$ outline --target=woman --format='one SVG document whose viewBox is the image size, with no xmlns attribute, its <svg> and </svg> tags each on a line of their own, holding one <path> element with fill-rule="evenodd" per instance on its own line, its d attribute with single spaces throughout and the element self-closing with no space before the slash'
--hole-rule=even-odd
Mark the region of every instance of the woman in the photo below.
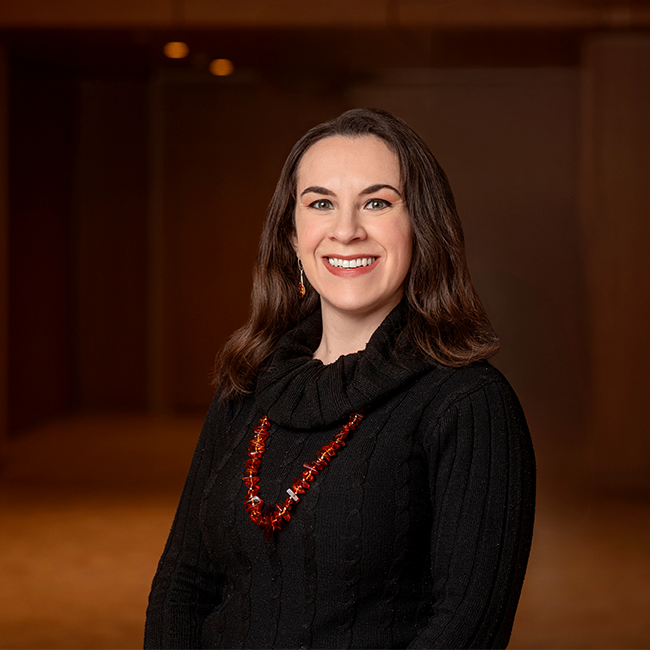
<svg viewBox="0 0 650 650">
<path fill-rule="evenodd" d="M 382 111 L 357 109 L 312 129 L 295 145 L 286 162 L 268 212 L 259 250 L 249 323 L 230 340 L 217 361 L 217 392 L 203 428 L 170 536 L 152 586 L 145 635 L 146 647 L 295 648 L 422 648 L 505 647 L 509 638 L 531 542 L 534 505 L 534 457 L 523 414 L 509 383 L 485 360 L 498 350 L 498 341 L 469 279 L 460 224 L 447 178 L 422 140 L 402 120 Z"/>
</svg>

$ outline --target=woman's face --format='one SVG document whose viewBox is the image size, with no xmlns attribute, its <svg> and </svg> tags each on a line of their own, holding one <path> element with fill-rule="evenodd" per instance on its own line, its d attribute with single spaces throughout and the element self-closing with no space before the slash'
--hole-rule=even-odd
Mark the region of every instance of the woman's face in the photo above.
<svg viewBox="0 0 650 650">
<path fill-rule="evenodd" d="M 320 296 L 324 315 L 327 310 L 332 310 L 341 316 L 367 317 L 374 316 L 382 320 L 399 302 L 403 296 L 405 279 L 410 267 L 412 252 L 412 231 L 410 219 L 403 199 L 398 158 L 381 139 L 374 136 L 347 138 L 336 136 L 318 141 L 304 153 L 297 171 L 294 247 L 310 283 Z"/>
</svg>

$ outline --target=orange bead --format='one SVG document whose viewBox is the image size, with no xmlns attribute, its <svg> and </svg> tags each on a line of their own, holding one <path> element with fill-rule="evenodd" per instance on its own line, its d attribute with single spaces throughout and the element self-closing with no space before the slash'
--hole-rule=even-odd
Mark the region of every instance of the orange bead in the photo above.
<svg viewBox="0 0 650 650">
<path fill-rule="evenodd" d="M 302 479 L 295 479 L 292 485 L 292 490 L 297 494 L 304 494 L 305 490 L 307 489 L 302 486 Z M 307 486 L 309 485 L 308 483 Z"/>
<path fill-rule="evenodd" d="M 322 449 L 323 456 L 327 457 L 331 459 L 335 454 L 334 450 L 329 446 L 324 446 Z"/>
</svg>

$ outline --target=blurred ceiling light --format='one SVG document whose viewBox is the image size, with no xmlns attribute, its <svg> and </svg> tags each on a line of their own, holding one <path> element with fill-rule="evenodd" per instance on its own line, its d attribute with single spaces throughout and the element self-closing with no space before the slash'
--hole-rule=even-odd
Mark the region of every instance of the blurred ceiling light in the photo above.
<svg viewBox="0 0 650 650">
<path fill-rule="evenodd" d="M 165 44 L 163 50 L 164 54 L 169 58 L 176 59 L 181 59 L 186 57 L 189 53 L 189 49 L 186 43 L 182 42 L 169 42 Z"/>
<path fill-rule="evenodd" d="M 231 74 L 234 70 L 234 66 L 232 62 L 228 59 L 216 59 L 211 62 L 209 67 L 211 74 L 218 76 L 227 76 Z"/>
</svg>

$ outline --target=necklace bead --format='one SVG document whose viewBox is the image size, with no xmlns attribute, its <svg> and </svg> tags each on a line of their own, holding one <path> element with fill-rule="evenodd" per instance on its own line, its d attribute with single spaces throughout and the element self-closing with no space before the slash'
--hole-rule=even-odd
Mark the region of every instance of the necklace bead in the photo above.
<svg viewBox="0 0 650 650">
<path fill-rule="evenodd" d="M 266 539 L 270 539 L 274 532 L 281 529 L 282 523 L 291 519 L 290 511 L 293 505 L 301 500 L 298 495 L 303 494 L 310 488 L 310 484 L 315 478 L 328 464 L 339 449 L 345 446 L 344 439 L 357 428 L 364 416 L 364 412 L 361 410 L 351 414 L 348 423 L 337 433 L 332 441 L 322 447 L 316 459 L 310 463 L 304 463 L 301 477 L 294 479 L 291 489 L 287 489 L 288 497 L 282 504 L 275 504 L 275 509 L 268 507 L 264 512 L 264 500 L 258 496 L 259 488 L 259 470 L 261 466 L 261 457 L 265 450 L 265 442 L 269 435 L 270 422 L 266 415 L 261 418 L 258 424 L 254 429 L 254 435 L 249 445 L 248 451 L 249 459 L 245 461 L 245 470 L 242 479 L 248 490 L 244 505 L 252 522 L 264 529 Z"/>
</svg>

